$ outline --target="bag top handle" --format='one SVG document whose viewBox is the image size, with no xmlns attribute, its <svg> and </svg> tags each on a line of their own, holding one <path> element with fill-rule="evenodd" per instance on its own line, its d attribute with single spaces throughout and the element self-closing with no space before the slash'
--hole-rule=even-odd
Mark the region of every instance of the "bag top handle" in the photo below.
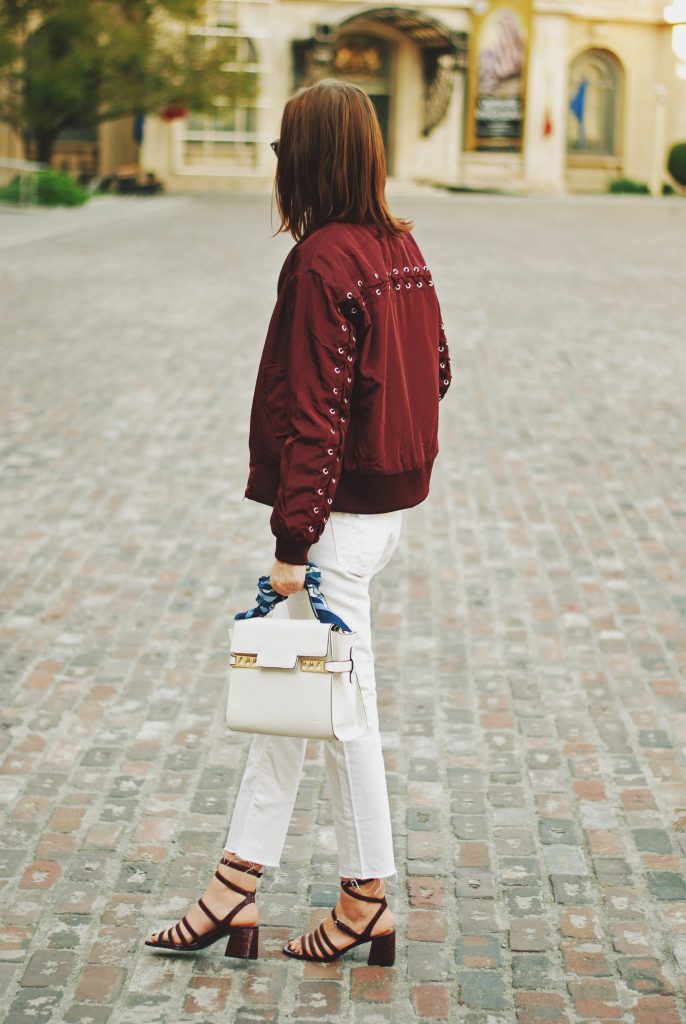
<svg viewBox="0 0 686 1024">
<path fill-rule="evenodd" d="M 323 595 L 320 590 L 321 580 L 321 570 L 314 562 L 308 561 L 306 569 L 304 586 L 308 596 L 313 616 L 321 622 L 332 625 L 336 631 L 349 633 L 353 632 L 342 619 L 329 608 Z M 256 606 L 244 612 L 239 612 L 234 615 L 234 619 L 244 619 L 267 616 L 278 603 L 288 598 L 276 592 L 270 584 L 270 577 L 266 575 L 258 578 L 258 590 Z"/>
</svg>

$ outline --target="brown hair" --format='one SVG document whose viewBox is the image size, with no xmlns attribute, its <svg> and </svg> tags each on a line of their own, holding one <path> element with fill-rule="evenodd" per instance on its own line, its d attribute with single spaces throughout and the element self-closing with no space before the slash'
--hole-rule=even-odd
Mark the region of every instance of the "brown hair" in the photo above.
<svg viewBox="0 0 686 1024">
<path fill-rule="evenodd" d="M 397 235 L 410 231 L 413 225 L 411 220 L 396 217 L 391 214 L 385 197 L 386 165 L 382 136 L 375 109 L 367 94 L 358 86 L 333 79 L 325 79 L 313 85 L 301 89 L 287 101 L 282 114 L 275 182 L 276 199 L 281 223 L 275 234 L 288 231 L 297 241 L 329 221 L 376 224 Z"/>
</svg>

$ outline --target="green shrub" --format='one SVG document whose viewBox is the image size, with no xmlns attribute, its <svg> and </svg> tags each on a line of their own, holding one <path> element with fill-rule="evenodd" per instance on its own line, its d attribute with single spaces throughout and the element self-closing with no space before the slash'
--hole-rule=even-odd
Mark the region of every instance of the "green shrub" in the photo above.
<svg viewBox="0 0 686 1024">
<path fill-rule="evenodd" d="M 650 194 L 649 186 L 645 183 L 626 177 L 610 180 L 609 188 L 609 192 L 617 194 L 623 193 L 646 194 Z"/>
<path fill-rule="evenodd" d="M 33 174 L 34 181 L 30 183 L 25 181 L 23 192 L 24 197 L 33 194 L 38 205 L 54 206 L 58 205 L 71 206 L 81 205 L 88 200 L 90 193 L 67 174 L 51 169 L 44 169 Z M 19 203 L 20 200 L 20 179 L 18 174 L 8 185 L 0 189 L 0 201 Z"/>
<path fill-rule="evenodd" d="M 686 142 L 681 142 L 673 145 L 669 153 L 667 167 L 670 174 L 679 185 L 686 187 Z"/>
<path fill-rule="evenodd" d="M 667 182 L 663 182 L 661 192 L 662 190 L 662 195 L 673 195 L 676 190 L 671 184 Z"/>
</svg>

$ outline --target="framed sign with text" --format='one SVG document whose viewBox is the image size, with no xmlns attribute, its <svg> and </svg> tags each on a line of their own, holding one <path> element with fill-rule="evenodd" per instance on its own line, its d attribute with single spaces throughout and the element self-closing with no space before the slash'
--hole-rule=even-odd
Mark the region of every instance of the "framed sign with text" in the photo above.
<svg viewBox="0 0 686 1024">
<path fill-rule="evenodd" d="M 473 151 L 520 151 L 522 146 L 526 101 L 526 79 L 532 20 L 532 0 L 477 0 L 473 13 L 471 57 L 469 72 L 468 107 L 466 149 Z"/>
</svg>

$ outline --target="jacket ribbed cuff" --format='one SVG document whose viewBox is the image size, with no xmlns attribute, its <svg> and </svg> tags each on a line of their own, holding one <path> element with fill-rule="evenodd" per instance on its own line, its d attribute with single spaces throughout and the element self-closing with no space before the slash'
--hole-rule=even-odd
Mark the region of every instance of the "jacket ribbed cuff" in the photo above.
<svg viewBox="0 0 686 1024">
<path fill-rule="evenodd" d="M 292 564 L 303 565 L 307 564 L 310 544 L 280 537 L 276 538 L 275 558 L 280 561 Z"/>
</svg>

